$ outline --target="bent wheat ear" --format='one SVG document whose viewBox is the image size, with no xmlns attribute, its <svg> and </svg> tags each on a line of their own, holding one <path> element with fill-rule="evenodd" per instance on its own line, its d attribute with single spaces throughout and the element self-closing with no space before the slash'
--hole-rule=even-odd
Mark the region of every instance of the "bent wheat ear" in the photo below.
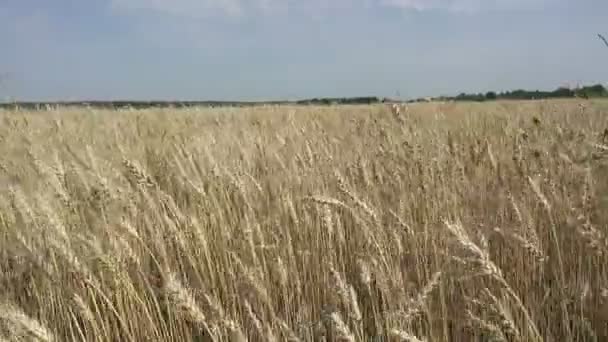
<svg viewBox="0 0 608 342">
<path fill-rule="evenodd" d="M 22 335 L 28 336 L 37 340 L 45 342 L 49 342 L 56 341 L 51 331 L 40 322 L 32 318 L 22 311 L 22 310 L 11 304 L 3 303 L 5 304 L 0 304 L 0 322 L 3 322 L 10 332 L 15 333 L 15 337 Z"/>
<path fill-rule="evenodd" d="M 174 274 L 170 273 L 166 277 L 164 288 L 171 304 L 193 322 L 205 326 L 206 324 L 206 317 L 197 304 L 193 296 L 188 289 L 184 287 Z"/>
<path fill-rule="evenodd" d="M 343 320 L 340 314 L 336 312 L 332 312 L 329 316 L 328 320 L 332 326 L 335 331 L 337 341 L 346 342 L 356 342 L 355 338 L 349 328 Z"/>
<path fill-rule="evenodd" d="M 401 342 L 424 342 L 427 340 L 420 339 L 414 335 L 407 332 L 403 330 L 396 329 L 392 329 L 389 334 L 392 340 L 392 341 Z"/>
</svg>

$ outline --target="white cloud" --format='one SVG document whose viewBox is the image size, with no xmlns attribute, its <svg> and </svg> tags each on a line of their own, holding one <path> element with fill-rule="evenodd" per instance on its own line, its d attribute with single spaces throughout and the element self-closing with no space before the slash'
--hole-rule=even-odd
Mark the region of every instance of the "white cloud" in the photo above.
<svg viewBox="0 0 608 342">
<path fill-rule="evenodd" d="M 386 6 L 407 9 L 412 9 L 421 11 L 426 10 L 437 9 L 460 10 L 477 7 L 476 0 L 382 0 L 382 4 Z"/>
<path fill-rule="evenodd" d="M 475 12 L 485 10 L 503 10 L 526 9 L 534 9 L 547 4 L 550 0 L 381 0 L 383 5 L 406 9 L 412 9 L 421 11 L 426 10 L 435 10 L 437 9 L 458 12 Z M 551 0 L 554 2 L 557 0 Z"/>
<path fill-rule="evenodd" d="M 248 13 L 272 13 L 295 9 L 316 10 L 320 12 L 349 8 L 365 8 L 372 6 L 422 11 L 429 10 L 443 10 L 455 12 L 476 12 L 486 10 L 523 9 L 537 8 L 550 2 L 560 0 L 330 0 L 188 0 L 110 0 L 113 8 L 131 10 L 148 9 L 182 16 L 203 17 L 219 12 L 226 15 L 239 16 Z"/>
<path fill-rule="evenodd" d="M 195 17 L 208 15 L 218 11 L 224 12 L 225 14 L 238 16 L 243 13 L 242 0 L 111 0 L 111 6 L 115 9 L 137 10 L 146 9 L 181 16 L 190 16 Z"/>
</svg>

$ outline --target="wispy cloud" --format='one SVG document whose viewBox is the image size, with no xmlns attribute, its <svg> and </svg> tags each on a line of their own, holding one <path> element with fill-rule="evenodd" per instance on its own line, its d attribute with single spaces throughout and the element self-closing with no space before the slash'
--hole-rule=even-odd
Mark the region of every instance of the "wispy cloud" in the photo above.
<svg viewBox="0 0 608 342">
<path fill-rule="evenodd" d="M 268 13 L 285 12 L 286 10 L 315 9 L 322 12 L 340 9 L 351 9 L 375 7 L 422 11 L 433 10 L 441 10 L 455 12 L 477 12 L 486 10 L 529 9 L 539 8 L 551 2 L 556 2 L 561 0 L 331 0 L 310 0 L 304 1 L 282 0 L 154 0 L 111 0 L 112 6 L 116 9 L 124 9 L 131 10 L 146 9 L 178 15 L 191 16 L 197 17 L 220 13 L 227 15 L 238 16 L 249 13 Z"/>
<path fill-rule="evenodd" d="M 141 10 L 143 9 L 163 12 L 174 15 L 192 17 L 203 17 L 216 14 L 219 12 L 226 15 L 235 16 L 240 16 L 253 10 L 258 11 L 270 11 L 278 7 L 284 7 L 286 1 L 276 0 L 170 0 L 111 0 L 111 4 L 114 9 L 121 10 Z"/>
<path fill-rule="evenodd" d="M 456 12 L 475 12 L 487 10 L 509 10 L 536 9 L 541 7 L 552 1 L 556 2 L 560 0 L 381 0 L 383 5 L 406 9 L 412 9 L 421 11 L 426 10 L 446 10 Z"/>
</svg>

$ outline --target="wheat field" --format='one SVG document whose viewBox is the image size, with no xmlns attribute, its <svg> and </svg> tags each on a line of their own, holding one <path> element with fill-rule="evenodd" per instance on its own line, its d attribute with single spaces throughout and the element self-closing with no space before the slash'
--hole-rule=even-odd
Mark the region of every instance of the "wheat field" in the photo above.
<svg viewBox="0 0 608 342">
<path fill-rule="evenodd" d="M 38 112 L 0 111 L 0 341 L 548 341 L 606 341 L 608 332 L 608 102 L 567 100 L 561 101 L 414 104 L 394 116 L 389 106 L 298 106 L 124 110 L 116 111 L 79 108 L 59 108 Z"/>
</svg>

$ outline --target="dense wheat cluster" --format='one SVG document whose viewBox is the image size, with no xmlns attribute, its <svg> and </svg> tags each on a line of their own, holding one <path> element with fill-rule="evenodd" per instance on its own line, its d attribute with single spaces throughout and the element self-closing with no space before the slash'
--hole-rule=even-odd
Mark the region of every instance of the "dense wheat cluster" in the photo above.
<svg viewBox="0 0 608 342">
<path fill-rule="evenodd" d="M 557 101 L 553 102 L 500 102 L 489 104 L 418 104 L 397 112 L 386 106 L 273 107 L 120 111 L 68 108 L 38 112 L 0 111 L 0 341 L 522 341 L 601 341 L 608 337 L 608 103 Z"/>
</svg>

